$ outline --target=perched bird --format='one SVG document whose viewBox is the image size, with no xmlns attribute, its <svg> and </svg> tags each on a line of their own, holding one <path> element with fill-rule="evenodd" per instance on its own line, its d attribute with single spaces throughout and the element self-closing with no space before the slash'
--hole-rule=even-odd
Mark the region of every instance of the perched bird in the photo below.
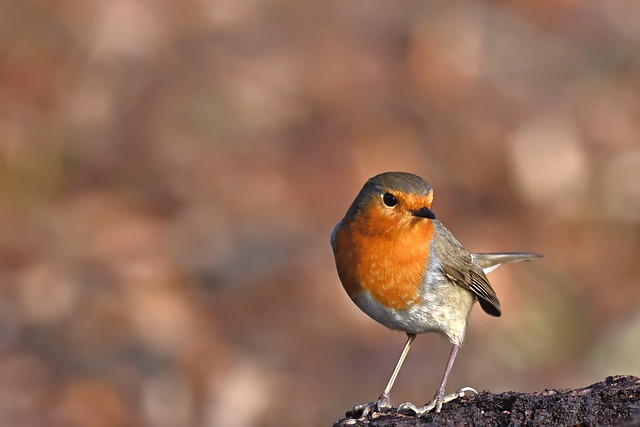
<svg viewBox="0 0 640 427">
<path fill-rule="evenodd" d="M 469 314 L 476 300 L 485 312 L 493 316 L 501 316 L 500 303 L 485 274 L 505 263 L 529 260 L 541 256 L 533 253 L 487 253 L 469 254 L 442 224 L 431 209 L 433 198 L 433 190 L 423 178 L 409 173 L 390 172 L 377 175 L 367 181 L 341 221 L 334 228 L 331 239 L 338 274 L 345 290 L 357 306 L 369 316 L 388 328 L 405 332 L 408 338 L 387 386 L 376 401 L 355 406 L 351 412 L 353 417 L 363 417 L 373 411 L 384 412 L 391 408 L 390 392 L 405 358 L 417 334 L 435 332 L 445 335 L 453 345 L 439 388 L 431 402 L 421 408 L 406 401 L 397 408 L 399 412 L 422 415 L 434 409 L 440 413 L 443 404 L 462 396 L 468 391 L 478 393 L 468 387 L 445 397 L 445 386 L 457 353 L 464 339 Z"/>
</svg>

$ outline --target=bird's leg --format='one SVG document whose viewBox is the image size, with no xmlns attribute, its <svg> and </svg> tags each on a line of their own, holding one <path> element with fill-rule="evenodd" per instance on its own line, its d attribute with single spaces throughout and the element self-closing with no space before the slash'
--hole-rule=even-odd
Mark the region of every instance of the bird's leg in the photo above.
<svg viewBox="0 0 640 427">
<path fill-rule="evenodd" d="M 407 333 L 408 338 L 403 350 L 389 381 L 383 392 L 376 401 L 365 404 L 356 405 L 348 415 L 354 418 L 363 418 L 372 412 L 385 412 L 392 408 L 390 397 L 390 393 L 397 376 L 415 338 L 416 338 L 416 334 Z"/>
<path fill-rule="evenodd" d="M 460 346 L 458 344 L 454 344 L 451 351 L 439 388 L 432 401 L 422 407 L 418 407 L 410 402 L 405 402 L 398 407 L 398 412 L 406 414 L 421 416 L 435 409 L 436 414 L 440 412 L 443 404 L 450 402 L 459 398 L 464 397 L 466 392 L 471 392 L 477 395 L 478 394 L 476 390 L 470 387 L 465 387 L 457 391 L 456 393 L 445 396 L 445 389 L 449 374 L 453 365 Z"/>
</svg>

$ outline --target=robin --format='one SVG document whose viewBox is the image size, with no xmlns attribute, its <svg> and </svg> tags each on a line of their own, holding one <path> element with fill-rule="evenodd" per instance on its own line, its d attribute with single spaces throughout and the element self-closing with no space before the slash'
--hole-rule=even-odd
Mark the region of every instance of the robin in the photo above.
<svg viewBox="0 0 640 427">
<path fill-rule="evenodd" d="M 390 172 L 377 175 L 367 181 L 342 220 L 334 228 L 331 239 L 338 274 L 345 290 L 356 305 L 369 316 L 388 328 L 405 332 L 408 338 L 389 381 L 379 398 L 374 402 L 356 405 L 349 414 L 354 417 L 364 417 L 373 411 L 384 412 L 391 408 L 390 392 L 405 358 L 418 333 L 436 332 L 448 337 L 452 347 L 439 388 L 431 402 L 420 408 L 408 401 L 397 408 L 399 413 L 422 415 L 432 410 L 440 412 L 443 404 L 464 396 L 466 392 L 478 393 L 473 389 L 466 387 L 453 394 L 445 396 L 445 387 L 456 356 L 464 338 L 469 314 L 476 300 L 485 312 L 493 316 L 501 316 L 500 303 L 485 274 L 505 263 L 529 260 L 541 256 L 533 253 L 485 253 L 469 254 L 432 212 L 433 192 L 428 183 L 420 177 L 410 173 Z"/>
</svg>

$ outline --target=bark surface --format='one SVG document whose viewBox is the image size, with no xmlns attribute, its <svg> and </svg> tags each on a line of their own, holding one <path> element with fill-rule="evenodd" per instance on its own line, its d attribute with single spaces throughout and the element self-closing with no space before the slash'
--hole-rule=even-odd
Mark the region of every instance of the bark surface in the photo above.
<svg viewBox="0 0 640 427">
<path fill-rule="evenodd" d="M 391 427 L 472 426 L 507 426 L 511 427 L 530 426 L 640 426 L 640 378 L 632 376 L 614 376 L 587 387 L 567 390 L 550 390 L 532 393 L 508 392 L 496 394 L 485 391 L 476 396 L 468 397 L 446 404 L 440 414 L 428 414 L 422 417 L 408 416 L 399 414 L 393 409 L 386 414 L 374 413 L 363 419 L 345 418 L 336 422 L 333 427 Z"/>
</svg>

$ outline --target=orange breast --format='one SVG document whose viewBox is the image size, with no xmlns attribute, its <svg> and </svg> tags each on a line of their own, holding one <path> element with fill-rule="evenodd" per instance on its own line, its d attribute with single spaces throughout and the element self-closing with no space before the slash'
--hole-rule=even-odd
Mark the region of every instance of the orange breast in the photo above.
<svg viewBox="0 0 640 427">
<path fill-rule="evenodd" d="M 340 279 L 347 293 L 354 299 L 364 291 L 368 291 L 375 300 L 386 307 L 400 310 L 409 308 L 419 300 L 421 287 L 430 253 L 430 245 L 434 232 L 434 227 L 431 221 L 417 219 L 403 227 L 387 228 L 384 233 L 374 232 L 363 224 L 353 223 L 340 229 L 336 236 L 336 263 Z"/>
</svg>

